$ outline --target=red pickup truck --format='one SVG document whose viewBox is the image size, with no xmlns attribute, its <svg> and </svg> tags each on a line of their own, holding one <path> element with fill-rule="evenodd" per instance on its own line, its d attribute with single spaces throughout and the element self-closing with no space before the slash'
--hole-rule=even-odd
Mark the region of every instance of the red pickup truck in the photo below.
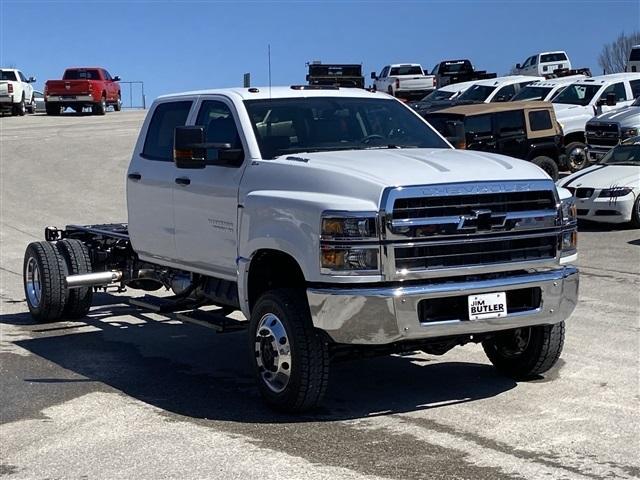
<svg viewBox="0 0 640 480">
<path fill-rule="evenodd" d="M 65 70 L 62 80 L 48 80 L 45 85 L 44 93 L 46 113 L 50 115 L 59 115 L 65 108 L 69 107 L 79 113 L 86 107 L 91 107 L 93 114 L 104 115 L 108 106 L 112 105 L 115 111 L 121 111 L 121 91 L 118 82 L 121 79 L 117 76 L 112 77 L 106 69 L 98 67 L 79 67 L 77 68 L 69 68 Z"/>
</svg>

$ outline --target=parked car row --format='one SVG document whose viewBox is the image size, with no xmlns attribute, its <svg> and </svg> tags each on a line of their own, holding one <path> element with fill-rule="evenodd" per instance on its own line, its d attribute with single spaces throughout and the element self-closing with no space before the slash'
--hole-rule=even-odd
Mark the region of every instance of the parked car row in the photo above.
<svg viewBox="0 0 640 480">
<path fill-rule="evenodd" d="M 37 80 L 33 77 L 26 78 L 20 70 L 0 68 L 0 108 L 4 111 L 10 111 L 14 115 L 23 115 L 28 112 L 44 111 L 50 115 L 59 115 L 68 107 L 78 113 L 82 112 L 85 108 L 90 108 L 93 114 L 104 115 L 108 107 L 113 107 L 114 111 L 120 111 L 122 107 L 121 90 L 119 85 L 120 77 L 116 76 L 112 77 L 106 69 L 99 67 L 76 67 L 66 69 L 61 80 L 48 80 L 45 84 L 44 93 L 34 90 L 32 84 Z"/>
</svg>

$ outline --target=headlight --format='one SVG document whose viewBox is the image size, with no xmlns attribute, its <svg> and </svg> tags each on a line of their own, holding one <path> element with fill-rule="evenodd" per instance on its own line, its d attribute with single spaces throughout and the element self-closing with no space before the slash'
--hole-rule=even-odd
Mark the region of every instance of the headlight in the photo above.
<svg viewBox="0 0 640 480">
<path fill-rule="evenodd" d="M 366 248 L 347 246 L 337 246 L 323 245 L 321 248 L 321 267 L 326 271 L 322 273 L 359 272 L 379 272 L 379 248 Z"/>
<path fill-rule="evenodd" d="M 572 196 L 561 201 L 562 217 L 563 225 L 566 225 L 574 223 L 577 221 L 577 208 L 575 202 L 575 197 Z"/>
<path fill-rule="evenodd" d="M 632 192 L 632 188 L 626 187 L 612 187 L 614 188 L 604 189 L 600 191 L 599 197 L 609 197 L 607 198 L 616 197 L 620 197 L 625 196 Z"/>
<path fill-rule="evenodd" d="M 633 137 L 638 135 L 638 128 L 632 127 L 625 127 L 621 129 L 621 135 L 622 139 Z"/>
<path fill-rule="evenodd" d="M 328 212 L 323 215 L 321 225 L 321 240 L 378 240 L 377 225 L 375 214 L 368 214 L 371 216 L 365 216 L 366 214 L 356 214 L 334 213 Z"/>
<path fill-rule="evenodd" d="M 375 212 L 341 212 L 332 211 L 323 213 L 320 228 L 320 265 L 322 274 L 373 274 L 380 273 L 380 249 L 377 216 Z"/>
<path fill-rule="evenodd" d="M 577 249 L 577 209 L 574 196 L 561 200 L 562 218 L 562 225 L 563 223 L 560 248 L 561 250 L 561 256 L 565 257 L 566 256 L 573 255 Z"/>
</svg>

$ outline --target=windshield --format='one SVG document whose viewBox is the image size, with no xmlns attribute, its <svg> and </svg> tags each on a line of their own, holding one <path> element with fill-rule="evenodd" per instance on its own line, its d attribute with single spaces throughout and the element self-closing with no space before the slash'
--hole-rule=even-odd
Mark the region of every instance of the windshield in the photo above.
<svg viewBox="0 0 640 480">
<path fill-rule="evenodd" d="M 63 80 L 99 80 L 100 78 L 98 71 L 99 70 L 92 69 L 88 70 L 66 70 L 63 76 Z"/>
<path fill-rule="evenodd" d="M 0 80 L 11 81 L 17 81 L 17 78 L 15 72 L 11 71 L 0 71 Z"/>
<path fill-rule="evenodd" d="M 473 85 L 467 90 L 458 97 L 458 101 L 462 103 L 466 101 L 479 102 L 484 102 L 489 96 L 496 88 L 495 86 Z"/>
<path fill-rule="evenodd" d="M 419 101 L 424 102 L 431 102 L 436 101 L 447 100 L 454 96 L 456 92 L 449 91 L 443 90 L 435 90 L 430 93 L 424 97 Z"/>
<path fill-rule="evenodd" d="M 607 165 L 635 165 L 640 166 L 640 144 L 633 144 L 629 145 L 620 145 L 608 152 L 599 163 Z"/>
<path fill-rule="evenodd" d="M 273 159 L 279 156 L 292 153 L 389 148 L 451 148 L 434 131 L 409 109 L 395 100 L 368 98 L 313 97 L 264 100 L 246 100 L 245 104 L 258 142 L 263 159 Z"/>
<path fill-rule="evenodd" d="M 393 67 L 390 72 L 390 76 L 411 75 L 423 75 L 422 67 L 418 66 L 404 66 L 400 67 Z"/>
<path fill-rule="evenodd" d="M 577 105 L 585 106 L 589 104 L 602 86 L 599 85 L 572 84 L 555 97 L 551 102 L 555 103 Z"/>
<path fill-rule="evenodd" d="M 550 87 L 527 86 L 523 89 L 511 99 L 512 101 L 537 100 L 544 100 L 551 91 L 553 89 Z"/>
</svg>

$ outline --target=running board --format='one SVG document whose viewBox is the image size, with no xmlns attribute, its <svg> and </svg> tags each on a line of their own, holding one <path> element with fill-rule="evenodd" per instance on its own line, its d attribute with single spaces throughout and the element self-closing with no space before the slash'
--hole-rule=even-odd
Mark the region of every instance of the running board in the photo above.
<svg viewBox="0 0 640 480">
<path fill-rule="evenodd" d="M 162 297 L 157 297 L 149 295 L 142 296 L 144 297 L 130 298 L 128 304 L 158 313 L 170 313 L 183 310 L 191 310 L 203 305 L 205 302 L 188 298 L 174 296 Z"/>
<path fill-rule="evenodd" d="M 249 321 L 240 321 L 228 318 L 218 311 L 217 310 L 207 311 L 196 309 L 191 311 L 176 313 L 176 319 L 178 320 L 212 329 L 219 333 L 228 333 L 240 331 L 247 329 Z"/>
</svg>

